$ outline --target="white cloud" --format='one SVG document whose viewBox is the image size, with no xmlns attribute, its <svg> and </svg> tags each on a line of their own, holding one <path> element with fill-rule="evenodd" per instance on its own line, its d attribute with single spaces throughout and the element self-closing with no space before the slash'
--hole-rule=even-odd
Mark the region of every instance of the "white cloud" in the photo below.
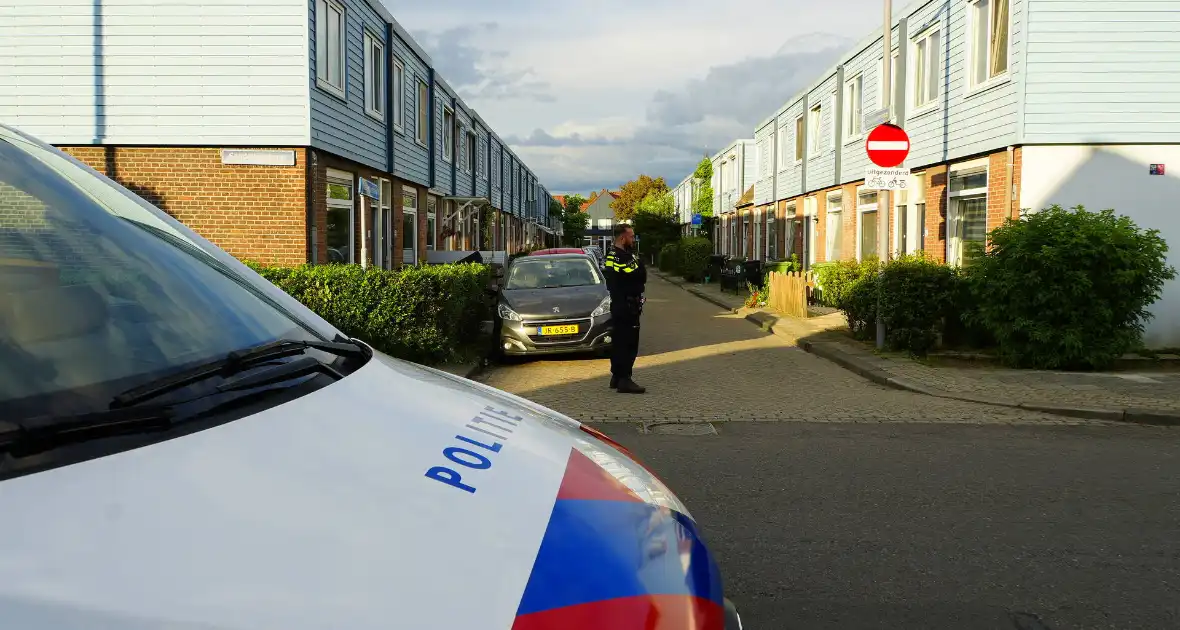
<svg viewBox="0 0 1180 630">
<path fill-rule="evenodd" d="M 754 125 L 774 113 L 787 99 L 811 83 L 853 45 L 851 39 L 823 31 L 869 35 L 880 19 L 880 0 L 846 0 L 818 3 L 807 0 L 729 0 L 722 4 L 703 0 L 600 0 L 592 5 L 579 0 L 439 0 L 390 7 L 433 56 L 438 70 L 513 147 L 553 192 L 581 192 L 618 185 L 642 173 L 666 177 L 673 185 L 689 173 L 704 151 L 716 151 L 735 138 L 752 137 Z"/>
</svg>

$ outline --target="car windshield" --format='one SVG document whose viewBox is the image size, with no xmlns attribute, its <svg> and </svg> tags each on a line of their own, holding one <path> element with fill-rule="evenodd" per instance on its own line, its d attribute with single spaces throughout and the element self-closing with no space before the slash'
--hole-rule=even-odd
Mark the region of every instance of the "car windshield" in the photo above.
<svg viewBox="0 0 1180 630">
<path fill-rule="evenodd" d="M 113 394 L 238 350 L 280 338 L 321 339 L 323 332 L 300 320 L 255 283 L 186 235 L 187 230 L 148 209 L 141 201 L 59 154 L 0 128 L 0 410 L 0 419 L 78 414 L 107 409 Z"/>
<path fill-rule="evenodd" d="M 548 258 L 540 257 L 533 259 L 518 259 L 512 266 L 505 288 L 511 290 L 588 286 L 601 284 L 602 280 L 594 266 L 589 259 L 580 257 L 558 258 Z"/>
</svg>

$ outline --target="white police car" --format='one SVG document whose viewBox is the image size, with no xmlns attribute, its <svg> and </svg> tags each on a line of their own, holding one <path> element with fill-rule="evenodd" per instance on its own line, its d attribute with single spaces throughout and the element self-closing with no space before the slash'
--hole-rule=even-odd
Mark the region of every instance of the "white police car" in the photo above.
<svg viewBox="0 0 1180 630">
<path fill-rule="evenodd" d="M 719 572 L 686 508 L 662 483 L 607 438 L 560 414 L 494 389 L 384 356 L 340 332 L 232 258 L 143 200 L 47 145 L 0 126 L 0 625 L 23 630 L 490 629 L 718 630 L 739 627 L 735 612 L 723 597 Z"/>
</svg>

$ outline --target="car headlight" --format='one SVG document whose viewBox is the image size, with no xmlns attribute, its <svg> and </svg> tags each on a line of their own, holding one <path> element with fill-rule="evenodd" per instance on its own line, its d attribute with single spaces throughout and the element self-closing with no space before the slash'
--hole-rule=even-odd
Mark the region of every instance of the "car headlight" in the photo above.
<svg viewBox="0 0 1180 630">
<path fill-rule="evenodd" d="M 604 300 L 598 306 L 591 314 L 592 317 L 597 317 L 602 316 L 609 313 L 611 305 L 611 299 L 609 295 L 604 298 Z"/>
<path fill-rule="evenodd" d="M 522 321 L 521 316 L 504 303 L 500 303 L 498 306 L 498 314 L 500 318 L 509 321 Z"/>
</svg>

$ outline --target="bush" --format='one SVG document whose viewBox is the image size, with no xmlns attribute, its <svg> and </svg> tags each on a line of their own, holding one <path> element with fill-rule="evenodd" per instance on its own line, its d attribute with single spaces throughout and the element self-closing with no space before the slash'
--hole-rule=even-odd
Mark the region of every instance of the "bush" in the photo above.
<svg viewBox="0 0 1180 630">
<path fill-rule="evenodd" d="M 916 356 L 925 356 L 936 344 L 948 318 L 958 320 L 959 314 L 953 311 L 959 296 L 960 278 L 954 269 L 920 256 L 902 257 L 885 265 L 880 278 L 882 289 L 882 315 L 886 325 L 886 342 L 890 349 L 907 351 Z"/>
<path fill-rule="evenodd" d="M 847 320 L 850 330 L 855 338 L 862 340 L 869 340 L 875 338 L 875 328 L 878 297 L 877 289 L 878 283 L 878 278 L 876 274 L 865 274 L 859 278 L 847 289 L 843 297 L 841 309 Z"/>
<path fill-rule="evenodd" d="M 819 264 L 814 266 L 817 284 L 820 289 L 818 297 L 819 302 L 823 305 L 843 310 L 843 303 L 847 298 L 852 288 L 862 276 L 875 274 L 878 267 L 877 259 L 867 259 L 863 262 L 849 261 L 841 261 Z"/>
<path fill-rule="evenodd" d="M 1116 216 L 1113 210 L 1092 213 L 1079 206 L 1069 211 L 1055 205 L 1019 221 L 1009 221 L 989 234 L 989 249 L 973 262 L 971 283 L 978 308 L 967 316 L 968 323 L 980 324 L 996 338 L 1001 359 L 1011 366 L 1047 369 L 1102 369 L 1139 345 L 1150 305 L 1159 298 L 1164 282 L 1175 277 L 1176 271 L 1166 264 L 1167 245 L 1156 230 L 1141 230 L 1129 217 Z"/>
<path fill-rule="evenodd" d="M 371 267 L 363 270 L 359 265 L 306 265 L 298 267 L 264 267 L 250 263 L 253 269 L 346 334 L 363 340 L 379 350 L 393 356 L 422 363 L 437 363 L 459 358 L 464 345 L 472 342 L 478 337 L 481 320 L 487 319 L 491 305 L 485 291 L 491 280 L 491 269 L 485 265 L 470 264 L 411 267 L 394 271 Z"/>
<path fill-rule="evenodd" d="M 679 271 L 680 255 L 680 247 L 679 242 L 674 242 L 664 245 L 660 252 L 658 262 L 658 268 L 662 271 L 673 273 Z"/>
<path fill-rule="evenodd" d="M 679 272 L 686 280 L 697 282 L 703 280 L 709 262 L 709 258 L 713 251 L 713 244 L 709 239 L 702 237 L 693 237 L 685 239 L 680 242 L 680 259 Z"/>
</svg>

